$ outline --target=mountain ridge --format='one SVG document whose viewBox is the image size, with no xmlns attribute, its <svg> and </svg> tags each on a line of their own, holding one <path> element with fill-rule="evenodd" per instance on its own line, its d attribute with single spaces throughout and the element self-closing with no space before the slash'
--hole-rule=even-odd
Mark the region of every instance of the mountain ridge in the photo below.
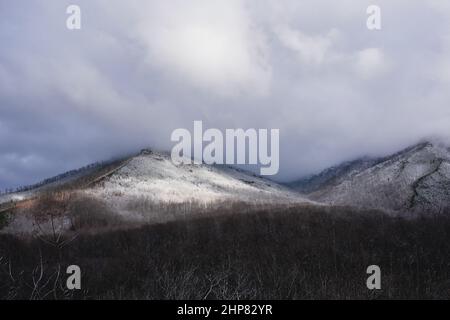
<svg viewBox="0 0 450 320">
<path fill-rule="evenodd" d="M 426 141 L 406 148 L 389 156 L 377 158 L 364 158 L 344 163 L 338 166 L 329 168 L 314 176 L 292 182 L 289 185 L 310 199 L 332 205 L 347 205 L 368 208 L 382 209 L 389 211 L 405 211 L 424 210 L 432 212 L 438 212 L 448 209 L 450 201 L 450 149 L 445 145 L 434 142 Z"/>
<path fill-rule="evenodd" d="M 92 165 L 63 174 L 46 180 L 50 183 L 39 184 L 37 188 L 15 193 L 0 195 L 0 208 L 3 212 L 18 203 L 38 197 L 43 194 L 68 190 L 103 201 L 114 210 L 133 215 L 136 207 L 136 203 L 171 203 L 169 204 L 235 202 L 277 204 L 304 204 L 346 206 L 383 210 L 389 212 L 404 212 L 422 210 L 437 212 L 448 209 L 450 201 L 450 148 L 442 144 L 426 141 L 411 146 L 385 157 L 365 157 L 346 162 L 326 169 L 319 173 L 287 184 L 281 184 L 247 171 L 225 165 L 187 164 L 176 165 L 171 161 L 169 152 L 154 151 L 150 149 L 142 149 L 139 153 L 113 161 Z"/>
</svg>

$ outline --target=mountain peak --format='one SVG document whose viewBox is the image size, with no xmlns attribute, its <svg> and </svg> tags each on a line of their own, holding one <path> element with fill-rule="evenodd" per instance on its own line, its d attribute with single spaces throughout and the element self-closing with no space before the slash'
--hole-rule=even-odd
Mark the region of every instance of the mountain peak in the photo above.
<svg viewBox="0 0 450 320">
<path fill-rule="evenodd" d="M 87 195 L 103 200 L 114 206 L 117 211 L 134 216 L 139 215 L 139 207 L 147 208 L 149 204 L 157 204 L 167 203 L 174 204 L 191 203 L 210 204 L 226 202 L 265 203 L 278 204 L 294 203 L 312 203 L 303 197 L 289 189 L 276 183 L 248 172 L 224 166 L 215 166 L 203 164 L 174 164 L 171 160 L 170 155 L 158 152 L 143 152 L 129 159 L 119 168 L 91 187 L 83 191 Z M 148 210 L 144 210 L 141 214 L 148 214 Z"/>
<path fill-rule="evenodd" d="M 335 205 L 349 205 L 370 208 L 375 208 L 394 211 L 405 211 L 418 209 L 435 212 L 445 210 L 449 207 L 450 199 L 450 150 L 443 142 L 425 141 L 407 148 L 390 156 L 374 159 L 361 159 L 346 163 L 302 181 L 294 182 L 293 186 L 301 186 L 296 189 L 307 193 L 311 199 Z"/>
</svg>

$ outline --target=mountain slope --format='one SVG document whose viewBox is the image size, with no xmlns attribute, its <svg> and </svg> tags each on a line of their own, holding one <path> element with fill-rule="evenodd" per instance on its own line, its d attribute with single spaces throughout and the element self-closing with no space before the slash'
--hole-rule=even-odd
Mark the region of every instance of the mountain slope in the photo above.
<svg viewBox="0 0 450 320">
<path fill-rule="evenodd" d="M 75 170 L 72 170 L 44 180 L 38 183 L 31 185 L 22 187 L 17 191 L 8 193 L 0 194 L 0 205 L 6 205 L 11 202 L 17 202 L 30 199 L 44 193 L 71 189 L 71 190 L 83 188 L 87 186 L 111 172 L 117 169 L 123 165 L 127 158 L 119 159 L 107 161 L 100 163 L 94 163 Z"/>
<path fill-rule="evenodd" d="M 311 193 L 320 189 L 324 186 L 332 184 L 337 185 L 346 177 L 350 176 L 370 167 L 380 162 L 380 159 L 371 159 L 366 157 L 359 159 L 342 163 L 342 164 L 328 168 L 317 174 L 308 176 L 300 180 L 295 181 L 285 184 L 289 187 L 301 193 Z"/>
<path fill-rule="evenodd" d="M 109 226 L 126 227 L 133 224 L 163 222 L 217 212 L 217 214 L 250 212 L 264 208 L 287 207 L 293 204 L 314 204 L 296 192 L 269 180 L 245 171 L 226 166 L 194 165 L 175 165 L 168 154 L 143 150 L 140 154 L 113 162 L 107 165 L 100 165 L 93 170 L 82 170 L 68 180 L 60 179 L 51 184 L 41 186 L 24 193 L 12 193 L 7 196 L 16 201 L 0 203 L 0 214 L 6 214 L 10 220 L 2 232 L 12 233 L 51 232 L 54 225 L 61 230 L 67 230 L 78 226 Z"/>
<path fill-rule="evenodd" d="M 347 205 L 360 207 L 399 211 L 421 210 L 437 212 L 450 208 L 450 149 L 438 144 L 427 142 L 413 146 L 386 158 L 374 159 L 363 159 L 328 170 L 316 176 L 290 184 L 298 189 L 297 190 L 306 192 L 311 199 L 335 205 Z"/>
<path fill-rule="evenodd" d="M 184 203 L 195 202 L 204 204 L 218 202 L 235 201 L 253 203 L 273 203 L 310 202 L 298 194 L 287 188 L 269 180 L 245 171 L 225 166 L 195 165 L 175 165 L 167 154 L 155 152 L 144 152 L 139 155 L 131 158 L 125 165 L 111 175 L 94 184 L 85 191 L 89 195 L 105 200 L 121 210 L 126 210 L 131 202 L 142 201 L 154 203 Z"/>
</svg>

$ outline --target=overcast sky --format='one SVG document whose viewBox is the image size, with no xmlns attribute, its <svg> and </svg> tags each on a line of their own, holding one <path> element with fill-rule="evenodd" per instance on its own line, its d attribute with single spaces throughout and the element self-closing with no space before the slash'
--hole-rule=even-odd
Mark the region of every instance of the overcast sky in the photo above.
<svg viewBox="0 0 450 320">
<path fill-rule="evenodd" d="M 147 146 L 171 150 L 170 133 L 177 128 L 192 128 L 194 120 L 203 120 L 205 127 L 226 128 L 280 128 L 280 180 L 290 180 L 363 155 L 385 155 L 430 136 L 446 139 L 450 133 L 450 2 L 414 0 L 327 0 L 186 1 L 42 0 L 0 0 L 0 189 L 26 184 L 99 160 L 103 160 Z M 366 26 L 366 9 L 372 3 L 381 7 L 382 27 L 381 31 L 369 31 Z M 78 4 L 82 11 L 82 30 L 66 29 L 66 9 L 69 4 Z"/>
</svg>

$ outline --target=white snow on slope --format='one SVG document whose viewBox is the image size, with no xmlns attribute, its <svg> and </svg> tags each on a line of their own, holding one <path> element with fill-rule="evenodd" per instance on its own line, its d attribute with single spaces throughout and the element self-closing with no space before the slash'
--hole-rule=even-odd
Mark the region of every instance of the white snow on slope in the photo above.
<svg viewBox="0 0 450 320">
<path fill-rule="evenodd" d="M 43 181 L 35 185 L 29 186 L 29 190 L 25 191 L 19 191 L 0 195 L 0 204 L 4 204 L 10 202 L 17 202 L 33 198 L 41 193 L 57 189 L 61 186 L 67 185 L 75 180 L 84 176 L 88 176 L 93 173 L 97 166 L 93 163 L 92 165 L 81 168 L 77 170 L 67 172 L 61 175 L 53 177 L 49 179 L 51 181 Z"/>
<path fill-rule="evenodd" d="M 162 153 L 153 153 L 151 154 L 142 154 L 131 159 L 129 163 L 116 172 L 85 192 L 90 195 L 102 199 L 111 204 L 120 211 L 127 210 L 127 205 L 134 201 L 143 201 L 155 203 L 186 203 L 193 202 L 203 204 L 228 201 L 236 202 L 281 204 L 296 203 L 312 203 L 297 193 L 275 183 L 247 172 L 224 166 L 194 165 L 174 165 L 169 156 Z"/>
<path fill-rule="evenodd" d="M 369 208 L 376 208 L 396 211 L 400 210 L 425 209 L 434 211 L 449 207 L 450 203 L 450 151 L 446 147 L 430 143 L 425 143 L 398 154 L 376 165 L 360 171 L 353 171 L 340 178 L 336 184 L 327 185 L 310 195 L 312 199 L 335 205 L 348 205 Z"/>
<path fill-rule="evenodd" d="M 255 211 L 270 206 L 310 205 L 317 203 L 307 200 L 296 192 L 269 180 L 244 171 L 225 166 L 195 165 L 175 165 L 166 153 L 144 152 L 125 161 L 119 166 L 99 178 L 91 175 L 83 177 L 94 182 L 70 191 L 73 196 L 70 208 L 77 203 L 84 203 L 81 208 L 83 214 L 88 215 L 90 219 L 96 219 L 96 215 L 100 214 L 102 219 L 107 218 L 123 227 L 143 223 L 155 223 L 211 214 L 218 214 Z M 22 233 L 43 232 L 37 229 L 33 214 L 27 207 L 19 207 L 12 220 L 1 232 Z M 71 226 L 69 216 L 62 216 L 57 227 L 65 230 Z M 70 215 L 70 210 L 66 213 Z"/>
</svg>

